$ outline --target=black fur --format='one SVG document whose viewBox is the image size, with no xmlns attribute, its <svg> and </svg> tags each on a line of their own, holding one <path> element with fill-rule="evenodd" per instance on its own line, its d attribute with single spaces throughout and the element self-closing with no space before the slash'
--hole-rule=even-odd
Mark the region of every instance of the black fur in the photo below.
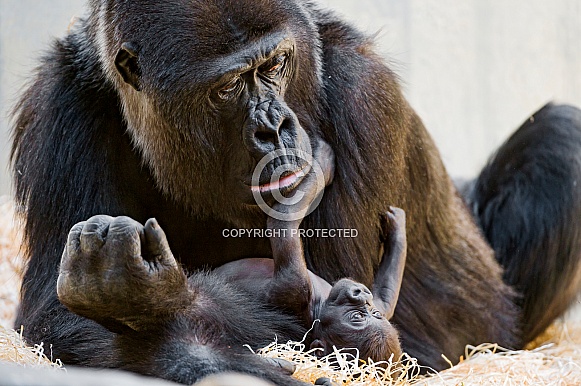
<svg viewBox="0 0 581 386">
<path fill-rule="evenodd" d="M 204 266 L 214 267 L 242 257 L 270 257 L 268 239 L 223 239 L 223 228 L 265 226 L 266 216 L 258 209 L 241 202 L 230 184 L 232 176 L 250 171 L 256 162 L 242 144 L 241 126 L 246 129 L 246 104 L 223 109 L 208 101 L 208 89 L 213 91 L 220 66 L 230 63 L 240 50 L 284 34 L 291 37 L 294 47 L 288 81 L 277 101 L 280 111 L 292 109 L 293 118 L 284 141 L 297 143 L 301 129 L 313 145 L 320 137 L 332 146 L 336 158 L 335 177 L 318 209 L 303 221 L 304 228 L 356 228 L 358 238 L 303 240 L 308 268 L 328 281 L 350 276 L 370 287 L 379 262 L 379 215 L 392 205 L 404 209 L 407 215 L 408 253 L 404 279 L 393 322 L 399 328 L 403 349 L 436 370 L 448 366 L 440 354 L 457 359 L 468 343 L 494 342 L 517 349 L 530 336 L 517 329 L 518 317 L 514 291 L 502 281 L 503 272 L 446 173 L 433 142 L 420 121 L 401 94 L 396 76 L 374 52 L 370 39 L 328 11 L 322 11 L 310 2 L 283 0 L 239 1 L 213 0 L 129 1 L 91 0 L 91 15 L 66 37 L 55 42 L 17 106 L 12 155 L 17 200 L 22 206 L 29 260 L 22 288 L 22 301 L 16 324 L 23 325 L 27 341 L 52 344 L 54 356 L 68 363 L 92 366 L 125 367 L 144 372 L 143 360 L 152 368 L 146 372 L 173 379 L 196 379 L 208 372 L 227 370 L 255 372 L 253 363 L 222 356 L 222 349 L 199 344 L 206 330 L 196 330 L 201 336 L 184 344 L 180 323 L 153 342 L 147 358 L 134 358 L 129 350 L 153 337 L 113 333 L 92 321 L 72 314 L 59 303 L 55 289 L 60 259 L 69 228 L 95 214 L 127 215 L 142 223 L 155 216 L 167 234 L 173 254 L 190 273 Z M 179 356 L 186 367 L 174 368 L 170 362 Z M 118 53 L 130 46 L 130 55 Z"/>
<path fill-rule="evenodd" d="M 581 110 L 572 106 L 548 104 L 533 115 L 496 152 L 475 182 L 472 192 L 468 194 L 468 200 L 487 238 L 494 249 L 498 260 L 505 270 L 504 279 L 520 293 L 518 304 L 522 309 L 522 328 L 525 341 L 531 340 L 546 329 L 553 320 L 567 310 L 578 294 L 581 283 L 581 270 L 579 264 L 581 257 L 581 159 Z"/>
</svg>

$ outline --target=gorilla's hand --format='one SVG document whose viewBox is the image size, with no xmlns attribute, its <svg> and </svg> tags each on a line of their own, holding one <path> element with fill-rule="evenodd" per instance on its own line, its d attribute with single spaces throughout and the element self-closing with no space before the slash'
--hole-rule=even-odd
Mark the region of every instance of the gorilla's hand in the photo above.
<svg viewBox="0 0 581 386">
<path fill-rule="evenodd" d="M 116 324 L 122 324 L 137 330 L 150 320 L 161 318 L 168 309 L 179 307 L 178 303 L 187 300 L 187 279 L 171 253 L 164 233 L 155 219 L 149 219 L 144 226 L 129 217 L 114 217 L 99 215 L 77 224 L 71 230 L 62 256 L 57 286 L 57 292 L 60 301 L 75 313 L 95 320 L 109 328 Z"/>
<path fill-rule="evenodd" d="M 335 155 L 333 150 L 329 144 L 323 140 L 319 140 L 317 149 L 314 155 L 314 160 L 319 164 L 324 175 L 325 182 L 325 186 L 330 185 L 333 180 L 334 176 L 335 168 Z"/>
<path fill-rule="evenodd" d="M 388 249 L 392 249 L 396 246 L 399 246 L 406 243 L 406 215 L 404 210 L 396 207 L 390 207 L 388 211 L 380 215 L 380 221 L 381 229 L 380 240 L 387 244 Z"/>
</svg>

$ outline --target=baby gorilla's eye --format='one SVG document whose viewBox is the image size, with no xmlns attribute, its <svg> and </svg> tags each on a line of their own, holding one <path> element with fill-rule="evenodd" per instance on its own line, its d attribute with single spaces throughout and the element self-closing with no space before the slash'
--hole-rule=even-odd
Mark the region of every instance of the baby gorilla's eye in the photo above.
<svg viewBox="0 0 581 386">
<path fill-rule="evenodd" d="M 375 309 L 372 311 L 372 315 L 375 317 L 378 317 L 379 318 L 383 316 L 379 310 Z"/>
<path fill-rule="evenodd" d="M 365 318 L 365 316 L 362 312 L 358 311 L 354 311 L 356 312 L 351 313 L 350 318 L 351 320 L 356 322 L 361 321 Z"/>
</svg>

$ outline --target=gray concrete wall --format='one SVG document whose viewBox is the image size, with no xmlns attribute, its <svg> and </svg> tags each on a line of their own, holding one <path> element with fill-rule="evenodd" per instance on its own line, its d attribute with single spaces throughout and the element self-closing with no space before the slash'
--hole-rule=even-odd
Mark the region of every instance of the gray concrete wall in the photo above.
<svg viewBox="0 0 581 386">
<path fill-rule="evenodd" d="M 557 100 L 581 105 L 581 0 L 318 0 L 332 8 L 369 33 L 377 33 L 378 49 L 401 76 L 404 91 L 434 137 L 450 172 L 455 176 L 469 176 L 475 174 L 492 151 L 529 115 L 549 100 Z M 72 17 L 82 15 L 83 0 L 0 0 L 0 173 L 0 193 L 8 192 L 8 179 L 5 172 L 8 147 L 6 112 L 34 64 L 34 60 L 52 37 L 64 34 Z"/>
<path fill-rule="evenodd" d="M 16 101 L 19 92 L 30 78 L 30 74 L 37 64 L 38 58 L 54 38 L 65 34 L 74 15 L 83 15 L 84 0 L 0 0 L 0 195 L 10 193 L 10 178 L 8 170 L 8 160 L 10 149 L 9 127 L 10 129 L 9 113 Z"/>
<path fill-rule="evenodd" d="M 581 1 L 574 0 L 327 0 L 322 2 L 337 9 L 349 19 L 370 32 L 379 30 L 378 47 L 386 58 L 392 62 L 402 78 L 406 95 L 436 140 L 445 162 L 452 176 L 473 176 L 482 166 L 492 151 L 531 114 L 548 101 L 553 100 L 581 105 Z"/>
</svg>

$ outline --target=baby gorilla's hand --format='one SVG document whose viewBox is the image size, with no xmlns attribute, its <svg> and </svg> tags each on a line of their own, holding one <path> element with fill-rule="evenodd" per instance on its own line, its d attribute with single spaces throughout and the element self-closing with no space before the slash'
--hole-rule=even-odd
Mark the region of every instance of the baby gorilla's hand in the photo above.
<svg viewBox="0 0 581 386">
<path fill-rule="evenodd" d="M 289 196 L 274 204 L 272 208 L 274 211 L 270 216 L 268 224 L 269 228 L 278 228 L 297 227 L 305 216 L 315 209 L 321 198 L 325 187 L 333 181 L 335 162 L 334 153 L 329 144 L 319 139 L 310 164 L 310 170 L 300 183 Z M 289 221 L 292 224 L 284 224 Z"/>
<path fill-rule="evenodd" d="M 402 241 L 401 239 L 405 240 L 406 220 L 405 211 L 396 207 L 390 207 L 386 213 L 381 215 L 381 229 L 382 231 L 380 235 L 382 242 L 392 245 Z"/>
</svg>

